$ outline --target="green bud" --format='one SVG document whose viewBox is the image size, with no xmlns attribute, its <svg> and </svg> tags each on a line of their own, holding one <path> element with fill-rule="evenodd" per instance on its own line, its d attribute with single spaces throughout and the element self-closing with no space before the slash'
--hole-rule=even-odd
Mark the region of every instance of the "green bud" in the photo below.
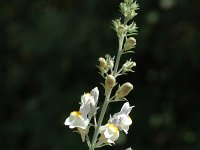
<svg viewBox="0 0 200 150">
<path fill-rule="evenodd" d="M 108 54 L 104 57 L 106 57 L 107 69 L 110 70 L 108 69 L 112 70 L 114 66 L 114 58 L 113 58 Z"/>
<path fill-rule="evenodd" d="M 105 89 L 107 90 L 108 89 L 112 89 L 115 85 L 116 84 L 116 80 L 114 76 L 113 75 L 109 75 L 106 77 L 105 84 Z"/>
<path fill-rule="evenodd" d="M 116 93 L 116 97 L 118 98 L 122 98 L 128 95 L 131 90 L 133 89 L 133 85 L 131 83 L 127 82 L 125 83 L 120 87 L 119 88 Z"/>
<path fill-rule="evenodd" d="M 127 27 L 127 31 L 130 33 L 136 33 L 137 32 L 137 28 L 138 28 L 134 22 L 132 23 Z"/>
<path fill-rule="evenodd" d="M 120 25 L 119 27 L 118 25 L 117 32 L 119 35 L 120 35 L 125 32 L 125 28 L 124 25 Z"/>
<path fill-rule="evenodd" d="M 126 5 L 124 3 L 120 3 L 120 12 L 126 17 L 128 16 L 125 14 L 127 11 Z"/>
<path fill-rule="evenodd" d="M 114 28 L 117 33 L 118 36 L 120 36 L 126 31 L 126 27 L 121 23 L 120 19 L 117 19 L 112 21 L 113 25 Z"/>
<path fill-rule="evenodd" d="M 137 3 L 135 2 L 137 1 L 133 2 L 133 0 L 124 0 L 124 2 L 120 4 L 120 10 L 122 14 L 126 17 L 127 21 L 128 21 L 134 18 L 134 17 L 138 14 L 134 12 L 139 9 L 139 7 Z"/>
<path fill-rule="evenodd" d="M 126 39 L 126 41 L 124 45 L 124 51 L 130 50 L 131 49 L 135 47 L 136 43 L 136 41 L 134 37 L 129 37 L 131 38 Z"/>
<path fill-rule="evenodd" d="M 131 68 L 136 66 L 136 63 L 130 60 L 128 61 L 127 62 L 123 64 L 122 69 L 123 67 L 123 72 L 133 71 L 130 69 L 133 69 Z"/>
<path fill-rule="evenodd" d="M 131 19 L 135 17 L 137 14 L 135 11 L 132 11 L 130 14 L 129 18 Z"/>
</svg>

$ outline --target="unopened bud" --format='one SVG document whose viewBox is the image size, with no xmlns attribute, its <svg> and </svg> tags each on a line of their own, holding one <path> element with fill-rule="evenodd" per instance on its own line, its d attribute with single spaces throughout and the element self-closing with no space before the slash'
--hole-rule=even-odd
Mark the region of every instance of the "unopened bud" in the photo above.
<svg viewBox="0 0 200 150">
<path fill-rule="evenodd" d="M 125 83 L 117 90 L 116 95 L 117 98 L 122 98 L 128 95 L 131 90 L 133 89 L 133 85 L 131 83 L 127 82 Z"/>
<path fill-rule="evenodd" d="M 127 31 L 130 33 L 136 33 L 137 32 L 137 28 L 136 23 L 132 22 L 134 23 L 132 23 L 127 27 Z"/>
<path fill-rule="evenodd" d="M 130 19 L 131 19 L 137 15 L 138 14 L 134 11 L 133 10 L 130 14 Z"/>
<path fill-rule="evenodd" d="M 114 66 L 114 61 L 110 59 L 108 61 L 108 65 L 109 69 L 112 69 Z"/>
<path fill-rule="evenodd" d="M 123 72 L 133 71 L 130 69 L 133 69 L 131 68 L 136 66 L 136 63 L 132 61 L 128 60 L 130 61 L 126 61 L 128 62 L 124 63 L 122 69 L 123 67 Z"/>
<path fill-rule="evenodd" d="M 99 59 L 100 64 L 99 67 L 101 69 L 106 69 L 107 65 L 107 63 L 105 59 L 101 57 Z"/>
<path fill-rule="evenodd" d="M 124 33 L 125 29 L 126 28 L 122 25 L 119 25 L 117 29 L 118 33 L 119 34 L 120 34 Z"/>
<path fill-rule="evenodd" d="M 105 70 L 108 70 L 106 71 L 111 70 L 112 70 L 114 66 L 114 58 L 110 58 L 112 57 L 108 54 L 106 55 L 105 56 L 106 60 L 103 60 L 106 62 L 106 66 Z"/>
<path fill-rule="evenodd" d="M 116 82 L 116 80 L 114 76 L 113 75 L 109 75 L 106 77 L 105 84 L 105 89 L 111 89 L 115 86 Z"/>
<path fill-rule="evenodd" d="M 134 37 L 131 37 L 127 39 L 124 45 L 124 51 L 130 50 L 131 49 L 135 47 L 136 43 L 136 41 Z"/>
</svg>

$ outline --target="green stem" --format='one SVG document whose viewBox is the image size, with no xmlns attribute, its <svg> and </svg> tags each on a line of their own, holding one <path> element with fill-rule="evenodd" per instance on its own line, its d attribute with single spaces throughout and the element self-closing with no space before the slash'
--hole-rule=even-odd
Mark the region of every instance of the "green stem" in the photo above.
<svg viewBox="0 0 200 150">
<path fill-rule="evenodd" d="M 121 58 L 123 45 L 124 40 L 124 36 L 123 34 L 120 38 L 119 36 L 119 42 L 118 53 L 115 64 L 113 76 L 114 75 L 115 77 L 119 66 L 120 58 Z"/>
<path fill-rule="evenodd" d="M 105 114 L 109 103 L 109 99 L 111 94 L 111 90 L 107 92 L 109 93 L 105 95 L 107 96 L 106 97 L 102 108 L 100 116 L 98 121 L 97 126 L 94 133 L 91 146 L 90 149 L 90 150 L 94 150 L 96 143 L 97 138 L 99 133 L 99 129 L 101 125 Z"/>
</svg>

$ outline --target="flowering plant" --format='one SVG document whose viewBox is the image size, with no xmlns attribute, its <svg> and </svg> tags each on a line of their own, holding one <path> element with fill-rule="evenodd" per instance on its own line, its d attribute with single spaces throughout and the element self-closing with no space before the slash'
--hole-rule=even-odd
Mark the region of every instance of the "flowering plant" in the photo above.
<svg viewBox="0 0 200 150">
<path fill-rule="evenodd" d="M 129 127 L 132 123 L 132 121 L 129 115 L 131 111 L 134 106 L 130 106 L 129 101 L 125 98 L 133 88 L 132 84 L 128 82 L 118 85 L 118 89 L 114 92 L 113 92 L 113 88 L 118 84 L 116 81 L 117 77 L 123 75 L 127 74 L 129 72 L 135 72 L 131 69 L 136 66 L 136 63 L 130 59 L 125 62 L 120 68 L 119 63 L 122 55 L 128 53 L 133 53 L 132 48 L 135 48 L 136 44 L 136 40 L 132 36 L 137 34 L 137 28 L 136 23 L 131 20 L 138 14 L 135 11 L 139 9 L 138 4 L 132 0 L 124 0 L 120 5 L 120 11 L 125 19 L 117 19 L 113 21 L 113 27 L 117 34 L 119 45 L 116 59 L 107 54 L 104 58 L 100 56 L 98 69 L 99 67 L 100 75 L 105 79 L 103 86 L 105 90 L 104 92 L 105 98 L 100 114 L 98 121 L 96 115 L 99 108 L 98 105 L 99 91 L 97 87 L 93 89 L 88 93 L 83 94 L 81 97 L 80 107 L 78 111 L 74 111 L 70 113 L 69 117 L 65 120 L 64 124 L 68 126 L 72 129 L 78 129 L 76 130 L 81 136 L 82 141 L 87 143 L 89 150 L 94 150 L 95 148 L 99 148 L 108 145 L 112 146 L 119 137 L 121 132 L 128 133 Z M 110 114 L 110 118 L 106 124 L 102 125 L 103 120 L 108 106 L 111 102 L 118 102 L 121 101 L 126 101 L 123 105 L 120 111 L 112 116 Z M 89 132 L 91 127 L 94 127 L 94 131 L 92 139 L 89 136 Z M 129 148 L 125 150 L 132 150 Z M 111 93 L 115 93 L 114 95 Z"/>
</svg>

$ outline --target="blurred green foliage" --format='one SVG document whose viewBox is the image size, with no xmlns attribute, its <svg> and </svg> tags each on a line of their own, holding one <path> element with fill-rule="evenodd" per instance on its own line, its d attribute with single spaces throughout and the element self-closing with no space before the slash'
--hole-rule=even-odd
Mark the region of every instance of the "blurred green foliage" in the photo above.
<svg viewBox="0 0 200 150">
<path fill-rule="evenodd" d="M 111 27 L 111 20 L 119 16 L 118 7 L 120 0 L 68 0 L 62 1 L 56 0 L 43 1 L 37 0 L 21 1 L 8 0 L 0 2 L 0 122 L 0 150 L 36 150 L 87 149 L 85 144 L 81 143 L 80 136 L 63 125 L 64 121 L 71 111 L 78 109 L 80 97 L 83 93 L 89 91 L 96 86 L 100 87 L 99 82 L 103 82 L 95 67 L 98 62 L 98 58 L 108 53 L 115 54 L 117 47 L 117 38 Z M 138 0 L 140 7 L 139 14 L 136 19 L 139 29 L 136 52 L 133 57 L 137 63 L 136 72 L 118 80 L 122 82 L 130 80 L 134 85 L 134 92 L 128 97 L 131 104 L 136 106 L 131 115 L 134 122 L 127 137 L 123 134 L 113 149 L 122 150 L 130 146 L 139 150 L 195 150 L 200 149 L 199 88 L 200 83 L 199 79 L 200 55 L 199 47 L 200 39 L 200 10 L 200 1 L 196 0 Z M 116 105 L 109 109 L 112 114 L 120 110 L 120 104 Z M 102 94 L 100 102 L 104 98 Z"/>
</svg>

